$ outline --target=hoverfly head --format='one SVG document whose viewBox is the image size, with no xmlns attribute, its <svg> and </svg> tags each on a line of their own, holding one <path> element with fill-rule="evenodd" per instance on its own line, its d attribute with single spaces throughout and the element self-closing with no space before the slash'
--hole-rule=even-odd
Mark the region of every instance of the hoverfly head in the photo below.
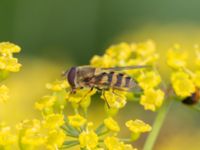
<svg viewBox="0 0 200 150">
<path fill-rule="evenodd" d="M 71 67 L 71 68 L 62 74 L 66 79 L 67 77 L 68 82 L 73 89 L 75 87 L 75 83 L 76 69 L 77 71 L 76 67 Z"/>
</svg>

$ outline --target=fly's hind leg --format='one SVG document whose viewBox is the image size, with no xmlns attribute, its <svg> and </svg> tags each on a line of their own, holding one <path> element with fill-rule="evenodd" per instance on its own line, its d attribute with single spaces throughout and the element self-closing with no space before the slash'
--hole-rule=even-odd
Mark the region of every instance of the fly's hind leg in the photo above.
<svg viewBox="0 0 200 150">
<path fill-rule="evenodd" d="M 82 97 L 78 103 L 79 104 L 92 92 L 94 88 L 95 87 L 91 87 L 91 89 Z"/>
<path fill-rule="evenodd" d="M 110 109 L 110 106 L 107 99 L 105 95 L 105 91 L 103 90 L 102 89 L 102 94 L 104 99 L 106 103 L 108 108 Z"/>
</svg>

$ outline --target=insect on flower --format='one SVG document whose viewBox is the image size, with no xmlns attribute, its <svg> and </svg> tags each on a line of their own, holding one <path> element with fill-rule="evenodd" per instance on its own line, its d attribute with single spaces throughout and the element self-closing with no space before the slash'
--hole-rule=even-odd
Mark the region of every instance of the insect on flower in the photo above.
<svg viewBox="0 0 200 150">
<path fill-rule="evenodd" d="M 200 100 L 200 91 L 197 87 L 196 90 L 192 95 L 185 98 L 182 102 L 187 105 L 192 105 L 197 104 Z"/>
<path fill-rule="evenodd" d="M 88 95 L 94 88 L 102 92 L 103 95 L 106 100 L 106 98 L 104 92 L 107 90 L 112 89 L 113 93 L 116 94 L 114 91 L 115 90 L 125 91 L 129 91 L 134 88 L 140 89 L 136 81 L 125 73 L 121 73 L 120 71 L 143 68 L 150 67 L 148 66 L 129 66 L 123 67 L 103 68 L 97 68 L 89 66 L 78 66 L 76 67 L 72 67 L 67 71 L 63 74 L 67 79 L 71 87 L 71 94 L 76 93 L 76 90 L 79 89 L 86 88 L 90 88 L 90 90 L 82 99 Z"/>
</svg>

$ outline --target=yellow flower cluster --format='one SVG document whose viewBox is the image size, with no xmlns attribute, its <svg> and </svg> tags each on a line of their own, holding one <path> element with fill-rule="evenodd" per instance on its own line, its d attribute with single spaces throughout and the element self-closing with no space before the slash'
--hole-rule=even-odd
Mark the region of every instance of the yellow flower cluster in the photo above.
<svg viewBox="0 0 200 150">
<path fill-rule="evenodd" d="M 18 72 L 21 66 L 21 65 L 22 64 L 18 63 L 18 59 L 13 57 L 13 53 L 17 53 L 20 52 L 20 47 L 12 43 L 8 42 L 1 42 L 0 45 L 0 69 L 4 71 L 13 72 Z"/>
<path fill-rule="evenodd" d="M 198 70 L 194 72 L 191 71 L 187 66 L 187 60 L 188 54 L 182 49 L 181 49 L 180 45 L 176 44 L 173 48 L 169 49 L 167 53 L 167 64 L 173 69 L 173 73 L 172 71 L 170 78 L 173 89 L 176 95 L 182 99 L 180 100 L 182 100 L 187 97 L 192 95 L 196 90 L 196 89 L 200 87 L 200 73 Z M 197 55 L 196 60 L 198 66 L 199 55 L 199 52 L 197 50 Z"/>
<path fill-rule="evenodd" d="M 51 150 L 57 149 L 62 145 L 65 140 L 66 136 L 64 132 L 60 127 L 64 122 L 63 117 L 62 115 L 58 114 L 53 114 L 45 117 L 44 120 L 41 121 L 36 119 L 30 120 L 25 120 L 16 126 L 19 131 L 19 142 L 20 146 L 24 149 L 32 149 L 43 148 L 41 147 Z"/>
<path fill-rule="evenodd" d="M 11 127 L 5 125 L 5 123 L 1 123 L 0 126 L 0 147 L 5 148 L 5 149 L 9 147 L 11 148 L 13 148 L 9 146 L 13 145 L 17 142 L 17 136 L 12 133 L 11 131 Z"/>
</svg>

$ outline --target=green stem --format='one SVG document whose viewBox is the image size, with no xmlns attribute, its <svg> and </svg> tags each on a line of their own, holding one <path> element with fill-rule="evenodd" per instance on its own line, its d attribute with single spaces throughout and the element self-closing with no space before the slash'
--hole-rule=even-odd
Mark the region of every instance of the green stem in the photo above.
<svg viewBox="0 0 200 150">
<path fill-rule="evenodd" d="M 154 122 L 153 124 L 152 131 L 150 132 L 148 137 L 147 138 L 146 142 L 145 142 L 143 150 L 152 150 L 158 135 L 164 121 L 170 106 L 172 100 L 168 99 L 167 99 L 165 103 L 163 105 L 158 112 Z"/>
</svg>

